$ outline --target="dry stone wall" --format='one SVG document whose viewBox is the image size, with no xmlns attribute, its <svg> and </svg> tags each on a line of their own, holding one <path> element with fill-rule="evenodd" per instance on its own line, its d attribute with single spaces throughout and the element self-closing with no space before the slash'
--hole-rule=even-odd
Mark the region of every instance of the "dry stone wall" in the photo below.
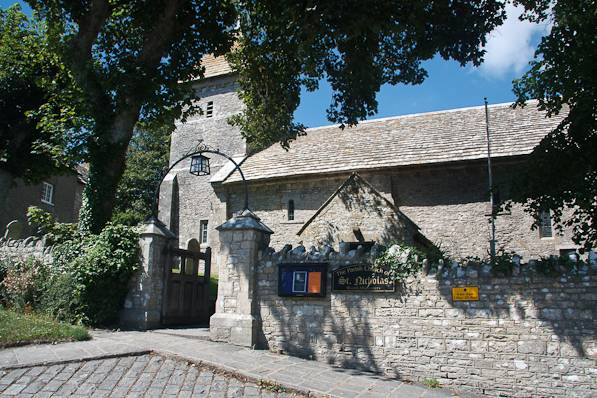
<svg viewBox="0 0 597 398">
<path fill-rule="evenodd" d="M 591 397 L 597 395 L 597 263 L 553 276 L 541 275 L 533 264 L 515 266 L 511 277 L 498 277 L 488 265 L 464 267 L 455 263 L 409 279 L 393 293 L 332 293 L 329 276 L 326 298 L 284 298 L 277 295 L 278 264 L 285 262 L 328 262 L 330 271 L 342 266 L 366 262 L 372 259 L 356 251 L 340 254 L 328 248 L 321 250 L 287 246 L 278 253 L 269 248 L 257 265 L 257 310 L 261 325 L 258 332 L 260 344 L 269 349 L 348 367 L 361 368 L 408 380 L 436 379 L 444 386 L 465 392 L 490 396 L 529 397 Z M 458 286 L 479 286 L 480 301 L 452 302 L 451 288 Z"/>
<path fill-rule="evenodd" d="M 0 261 L 3 260 L 22 261 L 32 257 L 46 263 L 51 263 L 52 259 L 52 246 L 46 244 L 45 240 L 34 237 L 27 237 L 29 238 L 15 240 L 13 239 L 0 238 Z"/>
</svg>

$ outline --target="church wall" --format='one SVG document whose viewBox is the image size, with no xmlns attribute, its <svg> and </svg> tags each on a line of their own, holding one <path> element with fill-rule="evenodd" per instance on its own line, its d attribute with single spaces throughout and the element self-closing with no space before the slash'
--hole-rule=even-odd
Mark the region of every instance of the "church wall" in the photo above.
<svg viewBox="0 0 597 398">
<path fill-rule="evenodd" d="M 395 208 L 383 198 L 361 181 L 360 177 L 354 176 L 346 184 L 308 225 L 300 232 L 300 236 L 305 246 L 321 246 L 325 243 L 337 248 L 340 241 L 349 242 L 354 242 L 358 240 L 354 231 L 359 231 L 364 241 L 375 241 L 387 244 L 397 241 L 414 244 L 415 227 L 400 212 L 396 212 Z"/>
<path fill-rule="evenodd" d="M 486 165 L 482 162 L 471 163 L 454 167 L 420 167 L 382 172 L 360 173 L 362 177 L 388 198 L 421 229 L 421 233 L 456 259 L 474 255 L 485 259 L 488 255 L 490 235 L 489 210 Z M 302 242 L 307 245 L 314 244 L 313 236 L 296 236 L 301 227 L 334 192 L 349 175 L 335 177 L 321 178 L 295 178 L 266 183 L 250 182 L 249 206 L 274 232 L 271 238 L 271 246 L 279 250 L 286 243 L 296 244 Z M 531 230 L 533 219 L 519 206 L 514 206 L 509 213 L 499 215 L 496 222 L 498 249 L 503 246 L 507 251 L 515 251 L 526 260 L 559 253 L 560 249 L 575 247 L 568 236 L 557 236 L 554 228 L 554 238 L 541 238 L 537 230 Z M 507 195 L 505 180 L 507 173 L 516 163 L 495 162 L 496 183 L 501 186 L 504 199 Z M 240 210 L 242 198 L 239 184 L 221 187 L 230 194 L 232 211 Z M 287 221 L 287 205 L 291 198 L 295 204 L 295 221 Z M 350 219 L 339 213 L 337 224 L 350 223 Z"/>
<path fill-rule="evenodd" d="M 306 244 L 314 244 L 312 237 L 298 236 L 298 232 L 304 223 L 312 217 L 315 213 L 349 176 L 349 173 L 325 178 L 295 179 L 261 184 L 249 181 L 249 207 L 275 232 L 271 237 L 271 247 L 281 248 L 285 243 L 296 244 L 302 241 Z M 383 195 L 391 200 L 391 189 L 389 176 L 381 174 L 376 175 L 364 173 L 360 175 L 371 184 Z M 236 212 L 241 209 L 243 200 L 241 186 L 237 184 L 233 187 L 227 187 L 219 188 L 230 192 L 231 211 Z M 287 220 L 289 200 L 293 200 L 295 207 L 295 220 L 291 221 Z M 350 222 L 345 216 L 337 223 Z M 353 235 L 349 240 L 353 241 L 357 239 Z"/>
<path fill-rule="evenodd" d="M 487 168 L 484 162 L 471 163 L 464 167 L 451 168 L 426 167 L 397 171 L 393 174 L 392 182 L 395 204 L 420 227 L 423 235 L 442 248 L 447 250 L 451 256 L 458 258 L 469 256 L 487 257 L 491 232 L 489 220 L 490 209 L 488 199 Z M 541 238 L 538 230 L 531 230 L 533 219 L 523 211 L 522 206 L 514 206 L 510 212 L 499 214 L 496 220 L 496 232 L 497 248 L 503 247 L 508 251 L 515 251 L 526 260 L 559 253 L 559 249 L 575 247 L 567 235 L 558 237 L 554 229 L 554 238 Z M 510 172 L 516 171 L 517 163 L 494 162 L 494 180 L 500 188 L 502 201 L 508 198 L 508 186 L 507 179 Z"/>
</svg>

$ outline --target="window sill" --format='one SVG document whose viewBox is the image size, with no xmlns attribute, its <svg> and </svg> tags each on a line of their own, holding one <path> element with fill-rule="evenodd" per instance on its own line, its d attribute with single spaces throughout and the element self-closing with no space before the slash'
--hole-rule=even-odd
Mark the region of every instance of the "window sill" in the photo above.
<svg viewBox="0 0 597 398">
<path fill-rule="evenodd" d="M 42 203 L 47 205 L 54 206 L 54 203 L 49 202 L 42 199 L 41 202 Z"/>
<path fill-rule="evenodd" d="M 283 220 L 285 221 L 281 221 L 280 224 L 304 224 L 304 221 L 296 220 L 288 221 L 290 220 Z"/>
</svg>

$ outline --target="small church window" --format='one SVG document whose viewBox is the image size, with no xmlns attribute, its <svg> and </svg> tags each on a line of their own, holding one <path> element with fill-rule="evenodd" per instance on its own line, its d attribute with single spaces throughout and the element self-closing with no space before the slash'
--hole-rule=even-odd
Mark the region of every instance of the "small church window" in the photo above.
<svg viewBox="0 0 597 398">
<path fill-rule="evenodd" d="M 211 118 L 213 115 L 213 101 L 209 101 L 207 104 L 206 111 L 206 116 L 207 118 Z"/>
<path fill-rule="evenodd" d="M 208 220 L 201 220 L 200 223 L 200 229 L 199 233 L 200 243 L 207 243 L 208 237 Z"/>
<path fill-rule="evenodd" d="M 289 200 L 288 203 L 288 211 L 287 218 L 290 222 L 291 221 L 295 219 L 295 207 L 294 202 L 293 200 Z"/>
<path fill-rule="evenodd" d="M 553 236 L 552 225 L 550 210 L 548 209 L 546 210 L 541 210 L 539 214 L 539 230 L 541 238 L 550 238 Z"/>
</svg>

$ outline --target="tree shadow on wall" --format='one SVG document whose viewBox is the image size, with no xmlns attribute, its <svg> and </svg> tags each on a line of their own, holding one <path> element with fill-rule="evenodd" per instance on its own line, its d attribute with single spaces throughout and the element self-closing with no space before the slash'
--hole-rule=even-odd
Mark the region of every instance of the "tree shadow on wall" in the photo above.
<svg viewBox="0 0 597 398">
<path fill-rule="evenodd" d="M 581 275 L 565 274 L 543 275 L 537 272 L 534 266 L 522 265 L 522 273 L 514 276 L 493 271 L 486 266 L 455 267 L 442 270 L 432 275 L 437 279 L 439 292 L 448 303 L 466 317 L 467 322 L 474 323 L 476 319 L 501 319 L 506 327 L 495 327 L 495 332 L 487 333 L 484 340 L 491 342 L 501 341 L 508 333 L 508 323 L 512 323 L 511 328 L 518 330 L 521 335 L 518 349 L 514 348 L 514 353 L 561 355 L 565 357 L 577 355 L 584 358 L 588 357 L 587 348 L 597 340 L 597 307 L 594 300 L 595 285 L 590 282 L 586 283 Z M 453 286 L 479 286 L 479 301 L 452 301 L 452 290 Z M 549 348 L 542 343 L 532 346 L 533 342 L 550 342 Z M 579 292 L 579 286 L 586 286 L 585 294 Z M 544 339 L 536 339 L 543 329 Z M 544 325 L 550 326 L 546 331 Z M 479 276 L 471 278 L 471 274 Z M 551 336 L 557 335 L 557 340 Z M 586 293 L 593 288 L 593 292 Z"/>
<path fill-rule="evenodd" d="M 402 379 L 400 368 L 388 360 L 388 345 L 383 336 L 391 334 L 393 320 L 389 317 L 377 313 L 379 309 L 378 302 L 404 301 L 406 296 L 420 294 L 416 287 L 398 286 L 395 293 L 375 293 L 357 292 L 331 293 L 331 279 L 329 277 L 326 298 L 303 298 L 279 297 L 273 289 L 257 289 L 257 313 L 260 319 L 265 315 L 266 321 L 262 323 L 258 333 L 258 348 L 265 349 L 302 358 L 321 361 L 333 366 L 335 372 L 348 372 L 352 374 L 391 375 Z M 376 330 L 372 329 L 372 318 L 376 318 Z M 277 274 L 275 279 L 270 279 L 270 283 L 277 284 Z M 384 310 L 388 312 L 390 307 L 386 305 Z M 263 308 L 267 308 L 265 314 L 261 312 Z"/>
</svg>

